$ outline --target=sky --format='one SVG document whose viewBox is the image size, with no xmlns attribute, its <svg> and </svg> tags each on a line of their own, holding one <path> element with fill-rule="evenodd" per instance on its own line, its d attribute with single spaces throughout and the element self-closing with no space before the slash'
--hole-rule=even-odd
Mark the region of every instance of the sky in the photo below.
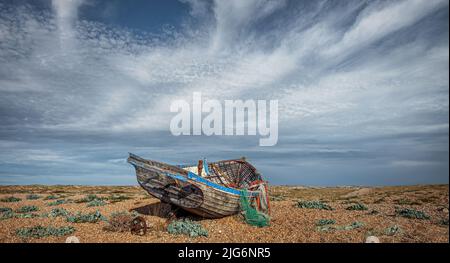
<svg viewBox="0 0 450 263">
<path fill-rule="evenodd" d="M 447 0 L 341 1 L 236 0 L 218 1 L 184 0 L 180 1 L 56 0 L 1 0 L 0 5 L 0 184 L 137 185 L 134 168 L 125 162 L 129 152 L 173 164 L 193 163 L 204 157 L 211 161 L 245 156 L 271 184 L 328 186 L 343 185 L 391 185 L 449 183 L 449 4 Z M 258 146 L 258 136 L 173 136 L 169 129 L 171 117 L 170 103 L 178 99 L 189 100 L 194 92 L 201 92 L 204 98 L 223 100 L 230 99 L 278 100 L 279 138 L 275 147 Z"/>
</svg>

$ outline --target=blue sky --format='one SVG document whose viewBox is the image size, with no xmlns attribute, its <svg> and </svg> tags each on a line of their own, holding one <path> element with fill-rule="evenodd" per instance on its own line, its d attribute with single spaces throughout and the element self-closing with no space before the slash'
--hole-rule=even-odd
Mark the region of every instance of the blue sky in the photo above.
<svg viewBox="0 0 450 263">
<path fill-rule="evenodd" d="M 191 162 L 204 157 L 214 160 L 246 156 L 272 184 L 332 185 L 383 185 L 448 183 L 449 161 L 449 24 L 448 1 L 430 0 L 384 1 L 286 1 L 250 0 L 206 1 L 194 0 L 172 1 L 140 1 L 60 0 L 18 1 L 0 1 L 0 184 L 90 184 L 113 185 L 136 184 L 133 168 L 125 162 L 128 152 L 174 164 Z M 200 91 L 206 99 L 277 99 L 279 103 L 279 141 L 275 147 L 259 147 L 257 136 L 172 136 L 169 130 L 171 102 L 176 99 L 190 99 L 194 91 Z"/>
</svg>

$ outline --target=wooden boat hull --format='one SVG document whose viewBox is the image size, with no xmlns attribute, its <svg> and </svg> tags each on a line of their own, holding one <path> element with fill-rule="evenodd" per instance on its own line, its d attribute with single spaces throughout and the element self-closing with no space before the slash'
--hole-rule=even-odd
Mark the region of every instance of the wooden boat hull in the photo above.
<svg viewBox="0 0 450 263">
<path fill-rule="evenodd" d="M 127 160 L 135 167 L 136 171 L 137 181 L 148 193 L 164 202 L 173 204 L 187 211 L 205 218 L 219 218 L 235 214 L 240 211 L 240 190 L 226 187 L 212 183 L 197 176 L 183 176 L 178 174 L 174 171 L 170 173 L 155 167 L 151 161 L 140 158 L 136 156 L 132 156 Z M 253 194 L 249 191 L 249 198 Z M 176 167 L 170 167 L 176 170 Z"/>
</svg>

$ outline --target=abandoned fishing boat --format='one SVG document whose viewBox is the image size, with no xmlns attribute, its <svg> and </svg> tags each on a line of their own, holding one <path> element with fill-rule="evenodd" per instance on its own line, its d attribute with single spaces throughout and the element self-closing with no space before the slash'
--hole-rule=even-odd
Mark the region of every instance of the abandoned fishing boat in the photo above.
<svg viewBox="0 0 450 263">
<path fill-rule="evenodd" d="M 243 196 L 254 207 L 258 210 L 267 213 L 269 208 L 269 201 L 267 187 L 267 182 L 263 180 L 261 176 L 255 168 L 243 158 L 239 159 L 213 162 L 208 163 L 206 160 L 200 160 L 196 165 L 171 165 L 156 161 L 144 159 L 136 155 L 130 153 L 128 160 L 135 168 L 138 183 L 150 194 L 164 202 L 175 205 L 187 211 L 206 218 L 219 218 L 235 214 L 241 211 L 241 201 Z"/>
</svg>

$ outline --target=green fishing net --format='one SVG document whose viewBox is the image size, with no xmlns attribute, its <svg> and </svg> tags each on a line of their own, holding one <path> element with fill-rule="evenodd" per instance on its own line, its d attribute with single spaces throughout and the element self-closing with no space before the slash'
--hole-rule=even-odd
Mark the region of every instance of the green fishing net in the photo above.
<svg viewBox="0 0 450 263">
<path fill-rule="evenodd" d="M 246 223 L 250 224 L 251 225 L 260 227 L 269 226 L 270 222 L 270 217 L 267 215 L 263 213 L 258 211 L 253 207 L 251 206 L 246 189 L 245 189 L 240 192 L 242 193 L 241 194 L 240 199 L 241 209 L 243 212 Z"/>
</svg>

